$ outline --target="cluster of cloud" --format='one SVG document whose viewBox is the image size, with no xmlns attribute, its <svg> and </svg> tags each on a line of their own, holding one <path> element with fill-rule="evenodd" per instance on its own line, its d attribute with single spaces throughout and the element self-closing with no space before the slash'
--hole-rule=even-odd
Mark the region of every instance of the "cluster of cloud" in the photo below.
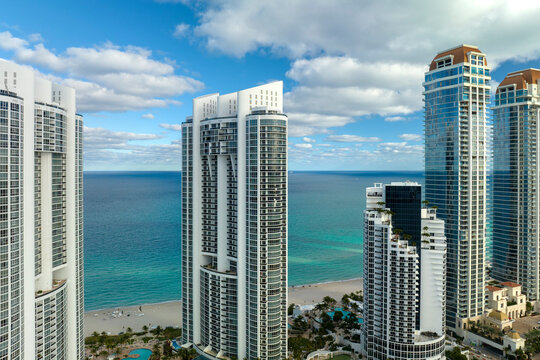
<svg viewBox="0 0 540 360">
<path fill-rule="evenodd" d="M 90 48 L 80 47 L 70 47 L 62 53 L 56 53 L 46 48 L 41 38 L 34 35 L 30 37 L 37 43 L 13 36 L 9 31 L 0 32 L 0 49 L 11 52 L 15 61 L 47 71 L 50 77 L 76 89 L 78 110 L 86 113 L 104 111 L 126 111 L 162 107 L 179 102 L 173 98 L 187 92 L 199 91 L 204 87 L 203 83 L 190 77 L 175 74 L 175 64 L 170 61 L 160 61 L 152 59 L 152 51 L 143 48 L 132 46 L 122 47 L 109 43 Z"/>
<path fill-rule="evenodd" d="M 84 127 L 84 147 L 85 163 L 91 164 L 86 169 L 95 170 L 109 169 L 112 163 L 118 168 L 143 170 L 162 169 L 168 165 L 174 164 L 174 167 L 178 167 L 179 161 L 182 152 L 180 140 L 173 141 L 168 144 L 162 144 L 153 142 L 163 138 L 163 135 L 126 132 L 119 132 L 101 128 L 96 128 Z"/>
<path fill-rule="evenodd" d="M 301 143 L 294 144 L 289 147 L 289 161 L 294 167 L 312 169 L 319 169 L 321 164 L 325 164 L 336 169 L 358 169 L 359 163 L 364 168 L 383 170 L 393 169 L 394 170 L 402 170 L 419 169 L 423 167 L 424 147 L 419 144 L 410 144 L 405 141 L 396 143 L 388 142 L 383 142 L 376 144 L 371 149 L 366 149 L 358 144 L 355 146 L 335 146 L 325 143 L 321 144 Z"/>
<path fill-rule="evenodd" d="M 207 3 L 201 10 L 199 23 L 192 32 L 206 43 L 207 49 L 238 57 L 257 51 L 269 52 L 292 59 L 292 66 L 286 75 L 298 84 L 285 96 L 285 105 L 289 115 L 291 137 L 333 132 L 333 128 L 345 126 L 365 115 L 382 115 L 387 122 L 404 121 L 406 116 L 421 109 L 421 85 L 427 65 L 438 51 L 457 45 L 459 41 L 475 44 L 488 54 L 492 65 L 511 59 L 518 61 L 540 58 L 540 44 L 530 27 L 540 15 L 540 3 L 523 0 L 497 0 L 486 3 L 478 0 L 460 0 L 442 3 L 417 0 L 402 2 L 388 1 L 366 2 L 343 0 L 329 2 L 324 0 L 280 0 L 265 2 L 242 0 L 216 0 Z"/>
</svg>

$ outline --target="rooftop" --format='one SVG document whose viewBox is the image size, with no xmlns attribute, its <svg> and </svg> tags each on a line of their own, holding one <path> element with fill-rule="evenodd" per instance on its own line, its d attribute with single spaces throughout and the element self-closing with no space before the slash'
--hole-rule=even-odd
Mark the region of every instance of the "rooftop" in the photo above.
<svg viewBox="0 0 540 360">
<path fill-rule="evenodd" d="M 506 321 L 508 320 L 508 316 L 504 313 L 500 311 L 496 310 L 494 310 L 490 312 L 488 316 L 494 319 L 501 321 Z"/>
<path fill-rule="evenodd" d="M 498 85 L 497 91 L 498 93 L 500 88 L 511 85 L 515 85 L 516 90 L 526 89 L 528 84 L 536 84 L 540 78 L 540 69 L 529 68 L 524 70 L 513 72 L 508 74 L 502 82 Z"/>
<path fill-rule="evenodd" d="M 478 47 L 471 45 L 463 44 L 458 46 L 444 51 L 437 54 L 431 63 L 429 70 L 431 71 L 437 68 L 436 60 L 443 58 L 450 55 L 453 56 L 453 64 L 457 64 L 465 62 L 469 62 L 468 57 L 468 52 L 482 53 Z M 485 63 L 487 66 L 487 61 Z"/>
<path fill-rule="evenodd" d="M 519 287 L 522 285 L 512 282 L 503 282 L 500 284 L 506 287 Z"/>
</svg>

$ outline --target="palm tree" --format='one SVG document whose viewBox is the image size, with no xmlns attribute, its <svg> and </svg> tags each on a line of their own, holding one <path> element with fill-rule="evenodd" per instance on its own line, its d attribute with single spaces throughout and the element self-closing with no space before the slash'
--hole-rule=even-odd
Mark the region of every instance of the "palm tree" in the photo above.
<svg viewBox="0 0 540 360">
<path fill-rule="evenodd" d="M 142 330 L 146 333 L 144 334 L 148 333 L 149 328 L 147 327 L 149 326 L 144 325 L 142 328 Z"/>
</svg>

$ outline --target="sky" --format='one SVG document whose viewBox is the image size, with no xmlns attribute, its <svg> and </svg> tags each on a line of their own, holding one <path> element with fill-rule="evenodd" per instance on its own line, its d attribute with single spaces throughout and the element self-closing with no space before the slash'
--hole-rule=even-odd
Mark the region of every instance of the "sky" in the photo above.
<svg viewBox="0 0 540 360">
<path fill-rule="evenodd" d="M 181 170 L 180 124 L 191 114 L 193 97 L 216 92 L 224 94 L 276 80 L 284 80 L 284 111 L 289 117 L 289 170 L 423 170 L 423 121 L 422 82 L 429 63 L 438 52 L 462 44 L 476 45 L 486 56 L 492 71 L 494 88 L 510 72 L 531 67 L 540 68 L 540 35 L 536 29 L 540 15 L 540 1 L 486 1 L 464 0 L 448 1 L 277 0 L 268 1 L 248 0 L 142 0 L 40 1 L 18 0 L 3 3 L 0 15 L 0 57 L 33 68 L 45 77 L 76 88 L 78 111 L 84 115 L 84 170 Z"/>
</svg>

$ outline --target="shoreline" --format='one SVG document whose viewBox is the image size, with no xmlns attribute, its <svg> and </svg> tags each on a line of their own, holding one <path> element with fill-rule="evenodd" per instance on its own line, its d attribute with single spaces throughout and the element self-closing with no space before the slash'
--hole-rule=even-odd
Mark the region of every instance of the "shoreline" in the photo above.
<svg viewBox="0 0 540 360">
<path fill-rule="evenodd" d="M 84 313 L 107 311 L 111 311 L 120 308 L 134 307 L 143 306 L 157 305 L 170 303 L 181 302 L 182 298 L 170 300 L 160 302 L 146 303 L 140 304 L 120 305 L 113 307 L 85 310 Z M 299 288 L 312 286 L 330 284 L 339 283 L 353 281 L 363 281 L 363 277 L 355 277 L 350 279 L 338 280 L 332 280 L 314 283 L 310 283 L 294 285 L 289 285 L 288 288 L 290 289 L 295 288 Z"/>
<path fill-rule="evenodd" d="M 144 325 L 151 329 L 156 326 L 166 327 L 168 326 L 181 327 L 181 319 L 182 315 L 181 300 L 172 300 L 163 302 L 122 306 L 85 311 L 84 316 L 84 331 L 85 337 L 90 335 L 95 331 L 99 333 L 104 332 L 114 334 L 124 331 L 129 327 L 136 332 L 141 330 Z M 319 303 L 326 296 L 332 297 L 339 301 L 343 295 L 363 289 L 363 278 L 358 278 L 290 286 L 288 288 L 288 304 L 307 305 Z"/>
</svg>

